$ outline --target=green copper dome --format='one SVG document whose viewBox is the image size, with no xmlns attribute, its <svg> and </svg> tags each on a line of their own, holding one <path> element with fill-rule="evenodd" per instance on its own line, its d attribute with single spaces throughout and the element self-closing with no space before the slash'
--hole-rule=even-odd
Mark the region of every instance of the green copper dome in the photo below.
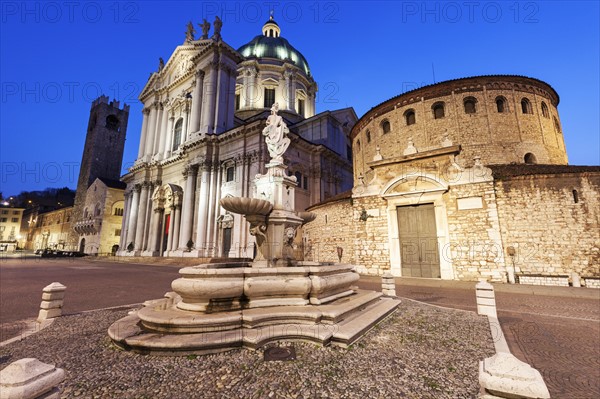
<svg viewBox="0 0 600 399">
<path fill-rule="evenodd" d="M 248 43 L 240 47 L 238 51 L 241 55 L 247 58 L 273 58 L 285 61 L 290 61 L 299 68 L 304 71 L 308 77 L 311 73 L 307 62 L 304 56 L 297 50 L 284 38 L 279 35 L 279 30 L 277 24 L 271 18 L 262 29 L 265 31 L 263 35 L 259 35 L 254 38 Z M 275 34 L 270 28 L 275 28 Z"/>
</svg>

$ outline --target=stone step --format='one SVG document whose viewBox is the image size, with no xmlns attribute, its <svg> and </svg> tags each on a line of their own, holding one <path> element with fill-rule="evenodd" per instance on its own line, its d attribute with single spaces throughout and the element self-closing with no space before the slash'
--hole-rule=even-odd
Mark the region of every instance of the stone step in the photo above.
<svg viewBox="0 0 600 399">
<path fill-rule="evenodd" d="M 379 299 L 383 293 L 364 290 L 357 290 L 356 294 L 337 300 L 329 304 L 318 306 L 322 314 L 322 323 L 333 324 L 338 323 L 351 317 L 353 313 L 360 312 L 370 304 Z"/>
<path fill-rule="evenodd" d="M 386 317 L 395 311 L 400 304 L 400 300 L 389 298 L 384 298 L 371 304 L 353 317 L 337 324 L 337 328 L 330 342 L 338 346 L 347 347 L 351 345 L 365 334 L 370 329 Z"/>
<path fill-rule="evenodd" d="M 315 324 L 320 322 L 322 313 L 317 307 L 311 306 L 281 306 L 279 307 L 273 307 L 246 309 L 242 311 L 243 321 L 243 326 L 249 328 L 253 328 L 283 323 L 288 324 Z"/>
<path fill-rule="evenodd" d="M 314 342 L 325 346 L 329 344 L 336 329 L 334 325 L 312 324 L 314 325 L 304 324 L 280 324 L 251 329 L 244 329 L 243 334 L 243 346 L 252 349 L 256 349 L 270 342 L 281 340 L 297 340 Z"/>
</svg>

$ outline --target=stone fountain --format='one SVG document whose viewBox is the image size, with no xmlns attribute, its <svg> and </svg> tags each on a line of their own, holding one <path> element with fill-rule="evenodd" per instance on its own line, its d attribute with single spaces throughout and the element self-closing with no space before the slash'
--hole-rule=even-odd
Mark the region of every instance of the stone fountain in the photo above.
<svg viewBox="0 0 600 399">
<path fill-rule="evenodd" d="M 309 340 L 323 345 L 334 344 L 347 347 L 357 340 L 374 325 L 396 309 L 400 301 L 393 298 L 384 298 L 381 293 L 356 289 L 354 285 L 359 279 L 353 265 L 311 262 L 296 258 L 293 248 L 293 240 L 299 227 L 315 219 L 315 215 L 309 212 L 296 212 L 294 206 L 296 177 L 286 175 L 283 155 L 290 143 L 287 127 L 275 103 L 267 120 L 263 133 L 271 158 L 265 175 L 257 175 L 254 180 L 254 198 L 225 197 L 220 202 L 222 207 L 230 212 L 242 214 L 250 225 L 250 233 L 255 237 L 258 249 L 256 258 L 251 262 L 238 262 L 207 264 L 181 268 L 180 277 L 172 282 L 173 292 L 169 292 L 161 299 L 146 301 L 141 309 L 114 323 L 108 330 L 110 338 L 120 347 L 142 353 L 165 354 L 205 354 L 245 347 L 255 349 L 269 342 L 280 340 Z"/>
</svg>

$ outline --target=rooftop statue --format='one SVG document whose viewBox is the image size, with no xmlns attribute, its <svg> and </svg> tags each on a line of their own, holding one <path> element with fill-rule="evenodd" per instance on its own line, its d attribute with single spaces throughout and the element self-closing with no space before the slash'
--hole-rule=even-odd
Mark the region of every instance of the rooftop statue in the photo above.
<svg viewBox="0 0 600 399">
<path fill-rule="evenodd" d="M 271 115 L 267 118 L 266 125 L 262 132 L 272 161 L 279 163 L 283 163 L 283 155 L 287 149 L 290 143 L 290 139 L 287 136 L 289 130 L 282 117 L 278 115 L 279 106 L 276 101 L 271 108 Z"/>
<path fill-rule="evenodd" d="M 195 40 L 194 36 L 196 32 L 193 25 L 191 21 L 187 24 L 186 38 L 186 42 L 191 42 Z"/>
<path fill-rule="evenodd" d="M 202 34 L 201 39 L 203 40 L 208 39 L 208 35 L 210 28 L 210 23 L 205 19 L 203 19 L 203 23 L 198 25 L 200 26 L 202 30 Z"/>
<path fill-rule="evenodd" d="M 213 21 L 214 33 L 213 38 L 216 40 L 221 40 L 221 29 L 223 24 L 221 20 L 218 16 L 216 16 L 214 22 Z"/>
</svg>

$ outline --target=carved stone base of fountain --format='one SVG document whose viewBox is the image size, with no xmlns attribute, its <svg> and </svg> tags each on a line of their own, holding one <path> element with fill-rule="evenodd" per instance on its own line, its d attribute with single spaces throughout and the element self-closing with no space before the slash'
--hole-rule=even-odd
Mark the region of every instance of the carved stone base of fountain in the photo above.
<svg viewBox="0 0 600 399">
<path fill-rule="evenodd" d="M 147 301 L 142 309 L 114 323 L 109 329 L 109 336 L 120 347 L 137 352 L 170 355 L 205 354 L 245 347 L 253 349 L 276 340 L 306 340 L 324 345 L 333 344 L 343 346 L 351 345 L 375 324 L 394 311 L 400 303 L 398 299 L 382 298 L 382 293 L 360 290 L 353 286 L 359 278 L 352 265 L 299 262 L 296 267 L 273 268 L 249 267 L 249 263 L 209 264 L 180 269 L 181 278 L 172 282 L 173 292 L 168 293 L 161 299 Z"/>
</svg>

